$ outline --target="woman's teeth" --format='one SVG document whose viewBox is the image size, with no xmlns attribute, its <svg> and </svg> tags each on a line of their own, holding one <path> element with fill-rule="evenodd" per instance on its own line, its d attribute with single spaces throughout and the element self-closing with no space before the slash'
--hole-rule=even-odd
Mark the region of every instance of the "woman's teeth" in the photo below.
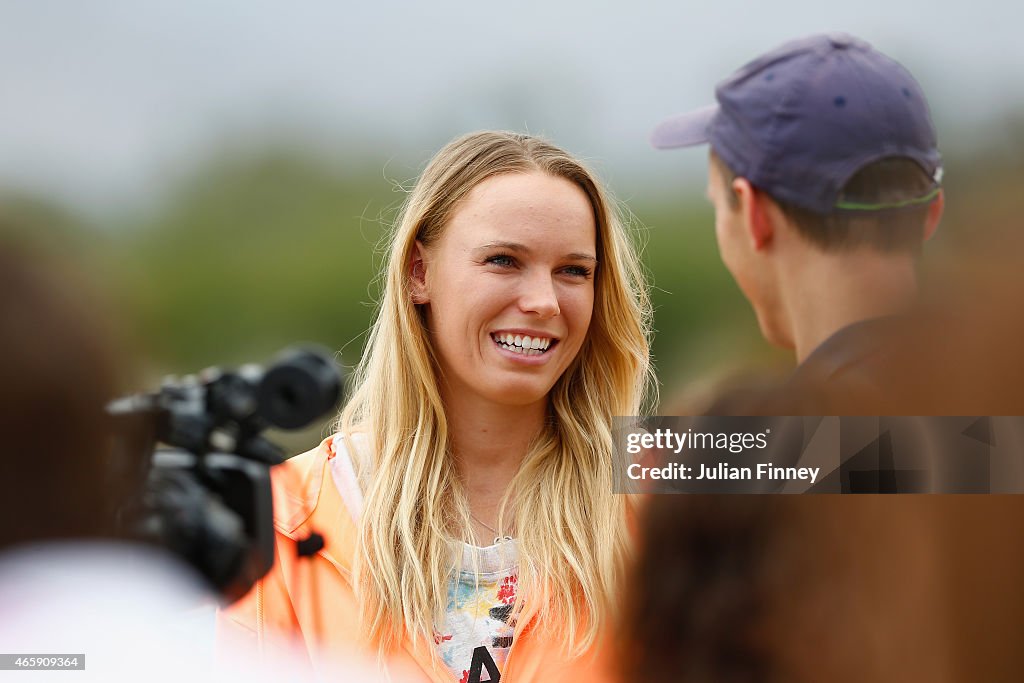
<svg viewBox="0 0 1024 683">
<path fill-rule="evenodd" d="M 507 350 L 529 356 L 536 355 L 540 355 L 546 352 L 553 342 L 553 338 L 537 337 L 533 337 L 522 335 L 516 335 L 508 333 L 498 333 L 491 336 L 499 346 Z"/>
</svg>

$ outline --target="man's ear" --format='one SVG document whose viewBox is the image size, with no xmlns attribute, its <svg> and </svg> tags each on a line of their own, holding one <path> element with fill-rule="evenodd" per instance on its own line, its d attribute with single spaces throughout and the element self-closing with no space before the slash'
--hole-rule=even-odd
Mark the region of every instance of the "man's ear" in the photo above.
<svg viewBox="0 0 1024 683">
<path fill-rule="evenodd" d="M 429 303 L 429 297 L 427 292 L 426 277 L 426 272 L 425 249 L 422 243 L 418 239 L 415 243 L 409 266 L 409 275 L 411 290 L 411 296 L 414 304 L 424 304 Z"/>
<path fill-rule="evenodd" d="M 944 210 L 944 192 L 940 189 L 936 197 L 929 206 L 925 221 L 923 238 L 926 242 L 933 237 L 940 221 Z"/>
<path fill-rule="evenodd" d="M 739 177 L 733 179 L 732 188 L 739 202 L 745 230 L 755 251 L 760 251 L 772 242 L 775 231 L 774 218 L 769 209 L 770 200 L 767 195 L 759 191 L 745 178 Z"/>
</svg>

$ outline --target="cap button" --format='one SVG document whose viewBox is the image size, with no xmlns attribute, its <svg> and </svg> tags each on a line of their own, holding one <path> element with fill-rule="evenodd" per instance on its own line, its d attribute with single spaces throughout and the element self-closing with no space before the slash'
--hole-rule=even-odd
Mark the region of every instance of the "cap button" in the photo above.
<svg viewBox="0 0 1024 683">
<path fill-rule="evenodd" d="M 828 40 L 832 47 L 839 49 L 843 49 L 851 46 L 855 41 L 853 37 L 844 33 L 828 34 Z"/>
</svg>

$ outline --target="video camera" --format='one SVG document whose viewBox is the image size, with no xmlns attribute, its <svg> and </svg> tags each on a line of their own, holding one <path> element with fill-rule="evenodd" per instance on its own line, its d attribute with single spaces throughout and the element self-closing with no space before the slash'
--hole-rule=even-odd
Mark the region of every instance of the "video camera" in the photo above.
<svg viewBox="0 0 1024 683">
<path fill-rule="evenodd" d="M 229 602 L 243 596 L 274 564 L 274 546 L 270 467 L 284 460 L 282 450 L 261 435 L 269 427 L 292 430 L 306 426 L 335 407 L 341 395 L 341 371 L 328 353 L 317 349 L 305 348 L 284 350 L 266 370 L 251 364 L 229 372 L 214 367 L 182 380 L 167 379 L 158 392 L 121 398 L 106 406 L 115 423 L 114 465 L 112 475 L 138 481 L 138 495 L 117 512 L 120 524 L 130 535 L 154 542 L 176 554 L 202 574 Z"/>
</svg>

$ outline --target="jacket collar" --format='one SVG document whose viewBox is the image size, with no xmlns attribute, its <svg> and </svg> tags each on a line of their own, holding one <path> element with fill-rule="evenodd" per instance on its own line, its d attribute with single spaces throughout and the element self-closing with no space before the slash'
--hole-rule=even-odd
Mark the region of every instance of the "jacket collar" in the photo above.
<svg viewBox="0 0 1024 683">
<path fill-rule="evenodd" d="M 271 475 L 274 481 L 274 514 L 276 530 L 294 541 L 304 540 L 314 531 L 324 538 L 324 548 L 318 553 L 330 562 L 351 585 L 352 556 L 358 541 L 358 530 L 331 476 L 329 462 L 335 455 L 332 436 L 327 438 L 315 449 L 289 459 L 273 469 Z M 420 667 L 433 683 L 450 683 L 450 674 L 435 650 L 423 643 L 417 645 L 406 631 L 401 638 L 401 646 Z"/>
<path fill-rule="evenodd" d="M 275 529 L 296 542 L 306 539 L 314 531 L 324 538 L 324 548 L 318 553 L 333 565 L 345 579 L 351 582 L 352 555 L 358 541 L 358 530 L 337 488 L 331 478 L 329 461 L 335 457 L 332 436 L 324 440 L 317 448 L 292 458 L 272 469 Z M 435 650 L 422 643 L 416 644 L 409 634 L 404 632 L 401 645 L 434 683 L 448 683 L 450 674 Z M 526 625 L 520 636 L 532 640 L 525 632 L 533 630 L 535 620 L 539 615 L 538 609 L 528 609 L 520 617 Z M 521 645 L 513 647 L 517 662 L 522 659 Z"/>
<path fill-rule="evenodd" d="M 274 482 L 273 497 L 275 528 L 287 537 L 298 542 L 307 538 L 314 532 L 324 538 L 324 547 L 319 553 L 329 561 L 347 578 L 351 578 L 352 554 L 357 542 L 358 530 L 329 474 L 328 461 L 334 457 L 333 437 L 328 437 L 315 449 L 289 459 L 272 470 L 271 475 Z"/>
</svg>

